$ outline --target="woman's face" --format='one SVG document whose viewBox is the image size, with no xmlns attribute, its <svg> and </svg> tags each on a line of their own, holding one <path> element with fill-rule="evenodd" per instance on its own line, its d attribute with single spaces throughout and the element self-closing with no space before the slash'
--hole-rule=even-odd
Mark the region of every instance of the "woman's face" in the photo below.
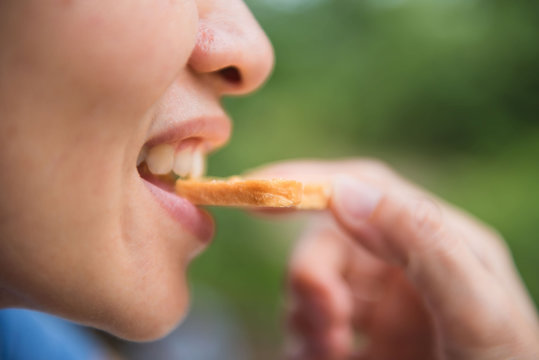
<svg viewBox="0 0 539 360">
<path fill-rule="evenodd" d="M 261 85 L 271 71 L 273 58 L 271 46 L 242 0 L 6 0 L 0 2 L 0 196 L 0 305 L 29 307 L 50 312 L 135 340 L 151 339 L 164 335 L 174 327 L 186 311 L 188 299 L 185 275 L 189 261 L 209 243 L 213 233 L 213 223 L 208 215 L 187 202 L 142 178 L 137 169 L 137 160 L 141 153 L 160 145 L 149 154 L 146 163 L 156 172 L 167 172 L 171 161 L 188 173 L 191 160 L 200 167 L 200 156 L 224 144 L 230 136 L 230 122 L 219 102 L 223 95 L 248 93 Z"/>
</svg>

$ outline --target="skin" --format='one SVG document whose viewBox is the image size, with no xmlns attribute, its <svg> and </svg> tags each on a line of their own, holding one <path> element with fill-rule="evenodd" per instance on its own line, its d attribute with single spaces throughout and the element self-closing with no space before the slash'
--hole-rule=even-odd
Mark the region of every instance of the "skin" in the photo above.
<svg viewBox="0 0 539 360">
<path fill-rule="evenodd" d="M 499 234 L 469 215 L 403 179 L 385 165 L 367 159 L 337 162 L 294 162 L 278 164 L 258 171 L 256 176 L 293 178 L 305 181 L 329 181 L 334 184 L 330 212 L 315 218 L 300 240 L 291 260 L 289 276 L 289 287 L 292 301 L 289 310 L 289 324 L 297 339 L 291 355 L 292 359 L 404 359 L 480 359 L 536 359 L 539 355 L 539 323 L 535 309 L 516 271 L 508 249 Z M 346 174 L 334 176 L 326 174 Z"/>
<path fill-rule="evenodd" d="M 164 213 L 144 185 L 134 165 L 142 145 L 172 116 L 185 120 L 203 109 L 206 116 L 221 116 L 220 97 L 248 93 L 261 85 L 271 71 L 273 56 L 269 42 L 241 1 L 147 0 L 84 1 L 70 0 L 0 0 L 0 189 L 0 307 L 24 307 L 50 312 L 131 340 L 151 340 L 167 334 L 184 316 L 188 301 L 185 274 L 189 261 L 205 245 Z M 291 324 L 300 339 L 299 358 L 312 359 L 462 359 L 527 358 L 537 354 L 537 317 L 499 235 L 467 215 L 405 181 L 385 167 L 364 161 L 330 163 L 291 163 L 267 169 L 259 174 L 318 180 L 339 172 L 349 177 L 335 180 L 331 212 L 312 221 L 291 261 L 290 286 L 294 300 L 290 313 Z M 353 348 L 352 336 L 357 331 L 370 341 L 360 349 Z"/>
<path fill-rule="evenodd" d="M 163 211 L 142 182 L 136 168 L 136 159 L 144 143 L 163 126 L 168 115 L 183 119 L 194 115 L 220 116 L 224 113 L 219 102 L 222 96 L 249 93 L 262 84 L 272 69 L 273 55 L 270 43 L 242 1 L 192 0 L 107 0 L 89 1 L 67 0 L 0 0 L 0 161 L 0 303 L 1 307 L 22 307 L 42 310 L 134 340 L 147 340 L 165 336 L 180 320 L 187 310 L 188 294 L 185 278 L 188 261 L 205 246 Z M 241 79 L 232 79 L 219 71 L 234 66 Z"/>
</svg>

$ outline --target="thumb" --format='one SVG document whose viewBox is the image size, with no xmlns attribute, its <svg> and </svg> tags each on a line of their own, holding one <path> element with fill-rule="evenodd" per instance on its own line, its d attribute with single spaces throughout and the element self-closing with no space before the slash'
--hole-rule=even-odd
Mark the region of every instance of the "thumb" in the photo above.
<svg viewBox="0 0 539 360">
<path fill-rule="evenodd" d="M 417 198 L 406 190 L 399 191 L 381 190 L 351 177 L 341 176 L 334 180 L 331 207 L 334 216 L 355 240 L 380 259 L 403 269 L 409 280 L 428 303 L 431 309 L 440 320 L 447 325 L 455 323 L 469 323 L 473 317 L 474 323 L 486 326 L 496 317 L 490 310 L 494 307 L 484 306 L 493 301 L 492 296 L 499 291 L 457 230 L 451 226 L 447 213 L 433 200 L 426 198 Z M 466 336 L 464 329 L 460 328 L 461 336 Z M 476 332 L 477 328 L 469 330 Z"/>
<path fill-rule="evenodd" d="M 392 264 L 403 267 L 412 266 L 411 262 L 425 261 L 429 258 L 436 257 L 439 264 L 440 258 L 455 257 L 455 251 L 466 252 L 467 248 L 456 231 L 452 229 L 442 210 L 441 206 L 425 195 L 421 196 L 412 193 L 407 189 L 396 184 L 388 190 L 378 188 L 373 185 L 345 175 L 340 175 L 333 181 L 333 193 L 331 201 L 332 212 L 339 222 L 364 246 L 383 260 Z M 459 265 L 462 254 L 458 253 Z"/>
</svg>

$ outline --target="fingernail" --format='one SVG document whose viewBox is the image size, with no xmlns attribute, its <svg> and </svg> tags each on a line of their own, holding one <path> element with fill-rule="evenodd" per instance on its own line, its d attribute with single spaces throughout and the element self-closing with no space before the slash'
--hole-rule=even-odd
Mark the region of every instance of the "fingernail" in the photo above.
<svg viewBox="0 0 539 360">
<path fill-rule="evenodd" d="M 332 196 L 333 207 L 342 215 L 346 218 L 352 220 L 362 219 L 363 220 L 369 218 L 374 211 L 381 200 L 382 194 L 379 190 L 368 184 L 346 175 L 338 175 L 333 182 L 333 198 Z"/>
</svg>

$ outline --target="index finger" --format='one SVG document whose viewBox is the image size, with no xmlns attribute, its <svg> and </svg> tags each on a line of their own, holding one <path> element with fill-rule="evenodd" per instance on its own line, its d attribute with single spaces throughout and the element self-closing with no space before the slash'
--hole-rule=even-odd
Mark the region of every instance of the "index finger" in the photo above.
<svg viewBox="0 0 539 360">
<path fill-rule="evenodd" d="M 342 243 L 345 235 L 334 226 L 327 226 L 334 221 L 328 217 L 317 217 L 303 235 L 292 256 L 289 273 L 289 281 L 293 304 L 289 316 L 290 323 L 302 344 L 303 357 L 313 352 L 319 354 L 325 354 L 329 358 L 345 358 L 350 350 L 352 306 L 350 290 L 343 277 L 347 262 L 347 246 L 352 244 Z"/>
</svg>

